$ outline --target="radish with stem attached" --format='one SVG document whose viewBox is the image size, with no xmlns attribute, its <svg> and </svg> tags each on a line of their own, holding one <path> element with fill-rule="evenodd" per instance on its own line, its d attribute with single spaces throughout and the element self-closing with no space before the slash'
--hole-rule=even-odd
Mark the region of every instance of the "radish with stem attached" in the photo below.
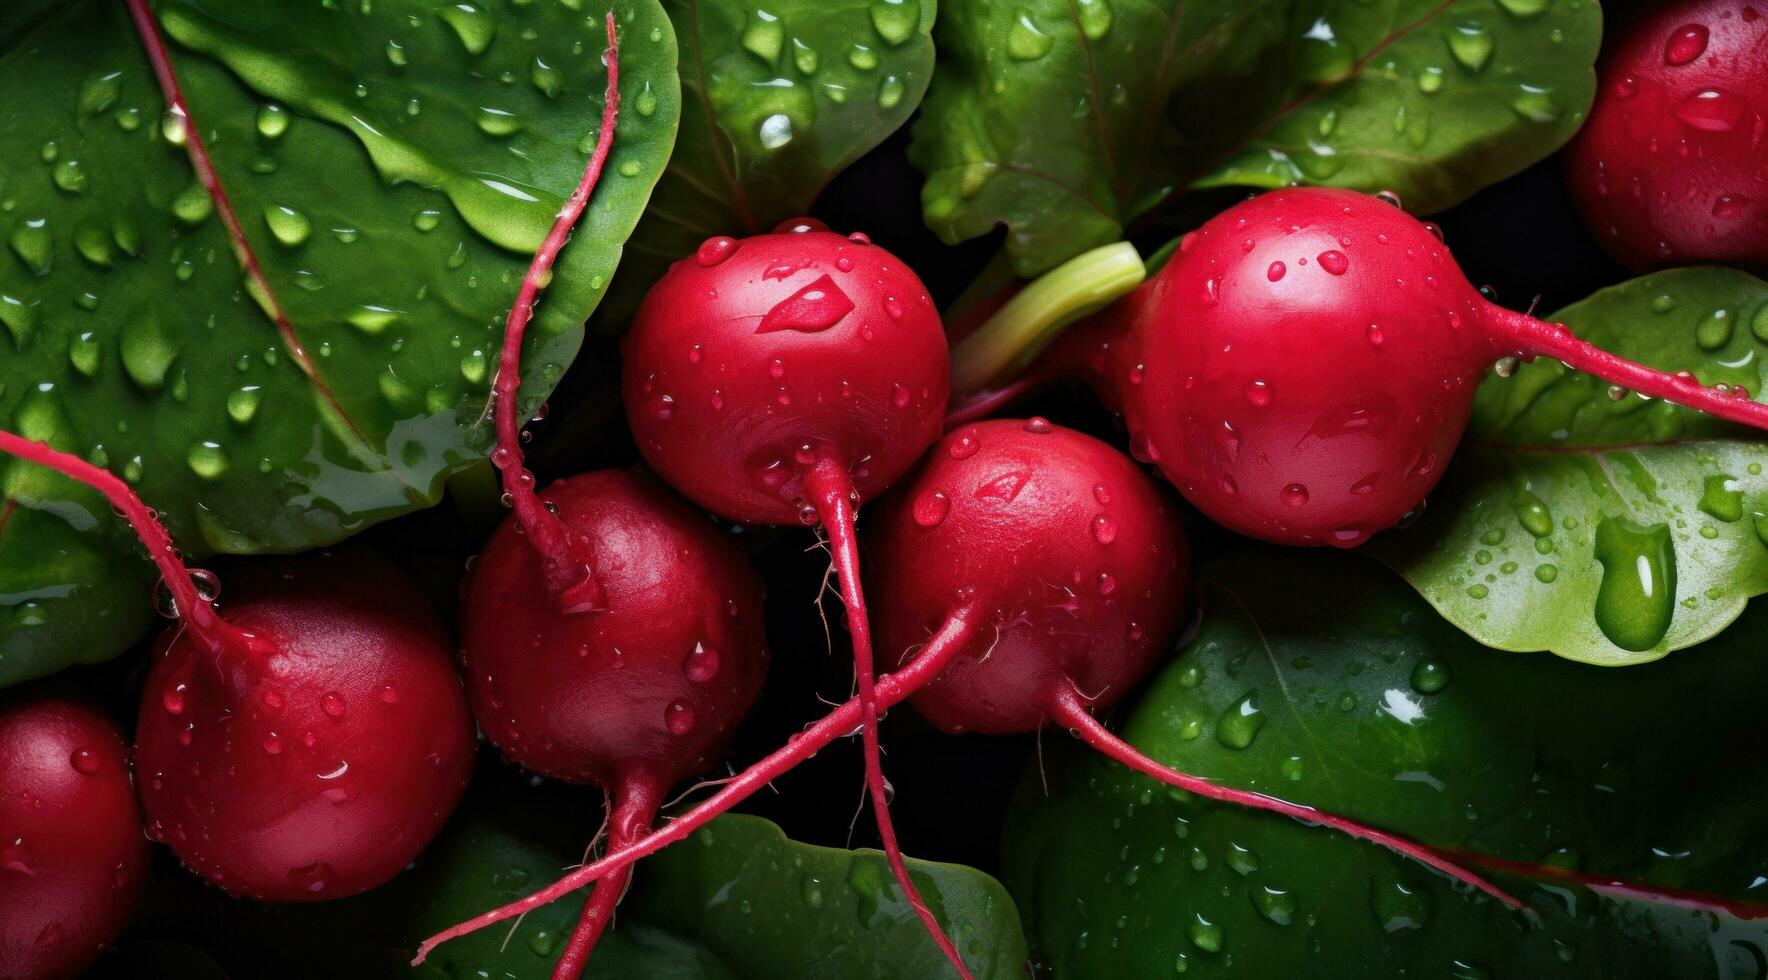
<svg viewBox="0 0 1768 980">
<path fill-rule="evenodd" d="M 907 875 L 888 810 L 889 799 L 879 757 L 874 659 L 854 522 L 858 506 L 902 476 L 939 433 L 949 387 L 947 343 L 939 317 L 922 283 L 904 264 L 861 234 L 838 236 L 810 219 L 799 219 L 766 236 L 708 239 L 694 255 L 675 264 L 648 293 L 624 342 L 623 395 L 632 432 L 648 464 L 691 499 L 730 520 L 752 523 L 819 525 L 826 532 L 852 639 L 867 791 L 892 872 L 916 913 L 960 975 L 969 976 L 960 956 Z"/>
<path fill-rule="evenodd" d="M 723 534 L 652 479 L 633 472 L 603 471 L 563 479 L 539 492 L 524 462 L 518 408 L 522 341 L 536 301 L 558 255 L 593 194 L 615 138 L 619 100 L 619 40 L 611 13 L 607 19 L 607 86 L 597 141 L 582 178 L 534 257 L 508 318 L 492 404 L 498 444 L 492 455 L 514 512 L 485 545 L 462 592 L 463 658 L 471 700 L 486 736 L 508 759 L 551 779 L 601 786 L 611 807 L 609 847 L 619 848 L 647 834 L 670 786 L 709 767 L 758 695 L 767 665 L 760 582 Z M 581 975 L 626 886 L 628 870 L 597 884 L 552 973 L 567 980 Z"/>
<path fill-rule="evenodd" d="M 876 683 L 881 707 L 910 699 L 924 716 L 946 732 L 1028 733 L 1054 721 L 1110 757 L 1169 785 L 1218 801 L 1272 812 L 1338 830 L 1396 851 L 1516 907 L 1515 898 L 1427 847 L 1322 811 L 1181 773 L 1147 758 L 1092 717 L 1129 692 L 1177 640 L 1187 609 L 1186 543 L 1173 508 L 1154 482 L 1128 458 L 1093 438 L 1035 419 L 965 425 L 934 447 L 913 480 L 885 502 L 869 556 L 883 645 L 903 666 Z M 519 900 L 428 939 L 425 949 L 533 909 L 684 838 L 840 736 L 848 735 L 863 716 L 858 699 L 849 701 L 660 830 Z"/>
<path fill-rule="evenodd" d="M 0 430 L 0 450 L 71 477 L 101 492 L 134 529 L 162 574 L 162 611 L 180 621 L 161 635 L 137 721 L 135 759 L 149 836 L 168 845 L 188 867 L 229 892 L 266 901 L 315 901 L 352 895 L 380 885 L 405 868 L 440 829 L 466 789 L 475 749 L 472 725 L 444 631 L 421 594 L 391 566 L 367 553 L 277 560 L 240 569 L 225 619 L 214 608 L 220 582 L 207 571 L 187 569 L 157 516 L 114 474 L 43 444 Z"/>
<path fill-rule="evenodd" d="M 1232 530 L 1279 544 L 1353 547 L 1415 511 L 1441 477 L 1469 419 L 1475 389 L 1489 366 L 1505 374 L 1518 360 L 1547 356 L 1643 396 L 1666 399 L 1759 429 L 1768 429 L 1768 408 L 1737 387 L 1702 385 L 1692 374 L 1659 372 L 1598 349 L 1561 327 L 1494 305 L 1470 285 L 1434 228 L 1400 211 L 1394 198 L 1331 189 L 1295 188 L 1267 193 L 1230 208 L 1186 236 L 1163 269 L 1112 305 L 1050 342 L 1074 309 L 1097 304 L 1096 279 L 1111 275 L 1133 283 L 1138 260 L 1123 248 L 1090 253 L 1100 265 L 1032 307 L 1004 308 L 954 352 L 961 422 L 1033 385 L 1064 376 L 1083 376 L 1124 419 L 1134 456 L 1158 467 L 1200 511 Z M 1013 370 L 1041 348 L 1021 377 Z"/>
</svg>

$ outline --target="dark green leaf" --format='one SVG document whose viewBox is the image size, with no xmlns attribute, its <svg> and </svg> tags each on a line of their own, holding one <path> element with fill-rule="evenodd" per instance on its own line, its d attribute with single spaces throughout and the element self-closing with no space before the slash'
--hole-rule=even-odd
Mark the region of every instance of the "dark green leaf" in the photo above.
<svg viewBox="0 0 1768 980">
<path fill-rule="evenodd" d="M 1029 0 L 1023 3 L 973 3 L 948 9 L 940 24 L 941 62 L 910 152 L 929 178 L 922 197 L 927 224 L 948 241 L 973 238 L 1005 223 L 1018 272 L 1031 276 L 1087 249 L 1122 238 L 1125 227 L 1190 187 L 1279 187 L 1295 182 L 1398 192 L 1417 213 L 1442 209 L 1546 156 L 1574 133 L 1591 103 L 1601 16 L 1595 0 L 1100 0 Z"/>
<path fill-rule="evenodd" d="M 311 370 L 307 371 L 245 283 L 214 205 L 197 182 L 123 5 L 109 0 L 76 0 L 34 20 L 0 55 L 0 307 L 0 423 L 112 467 L 163 512 L 186 553 L 295 551 L 338 540 L 376 521 L 436 501 L 446 476 L 482 457 L 490 433 L 480 422 L 503 319 L 531 253 L 581 172 L 601 117 L 605 0 L 570 3 L 479 2 L 440 6 L 409 0 L 340 4 L 166 0 L 157 9 L 195 122 Z M 47 494 L 11 493 L 0 521 L 0 685 L 118 651 L 143 628 L 149 577 L 100 501 L 5 464 L 8 487 L 48 487 Z M 530 336 L 528 404 L 539 401 L 569 362 L 673 144 L 679 105 L 674 36 L 656 0 L 614 0 L 623 36 L 623 111 L 608 174 L 557 269 Z"/>
<path fill-rule="evenodd" d="M 911 980 L 941 975 L 949 967 L 898 893 L 880 853 L 816 847 L 789 841 L 775 825 L 756 817 L 726 814 L 697 835 L 640 864 L 612 929 L 600 943 L 586 975 L 591 980 L 819 980 L 830 977 Z M 527 894 L 578 862 L 600 816 L 597 794 L 555 785 L 530 786 L 518 773 L 482 771 L 468 802 L 415 870 L 362 897 L 308 906 L 269 906 L 232 902 L 181 874 L 139 932 L 139 938 L 190 943 L 237 970 L 277 980 L 322 976 L 344 980 L 376 980 L 410 973 L 402 965 L 427 935 Z M 999 882 L 971 868 L 909 860 L 924 897 L 959 941 L 977 977 L 1009 980 L 1021 977 L 1026 954 L 1016 909 Z M 515 927 L 492 927 L 442 946 L 415 975 L 545 980 L 582 907 L 580 895 L 528 913 Z"/>
<path fill-rule="evenodd" d="M 1732 623 L 1751 597 L 1768 591 L 1768 441 L 1695 411 L 1613 390 L 1599 379 L 1571 372 L 1557 361 L 1539 360 L 1506 379 L 1492 376 L 1481 386 L 1465 443 L 1419 525 L 1373 538 L 1369 548 L 1408 578 L 1442 614 L 1483 643 L 1512 651 L 1548 650 L 1569 658 L 1603 664 L 1635 663 L 1702 642 Z M 1760 393 L 1767 383 L 1768 283 L 1733 269 L 1684 269 L 1648 276 L 1609 288 L 1555 316 L 1601 347 L 1665 370 L 1689 370 L 1708 384 L 1726 383 Z"/>
<path fill-rule="evenodd" d="M 1318 827 L 1170 791 L 1066 742 L 1048 757 L 1049 796 L 1030 773 L 1007 829 L 1006 872 L 1037 948 L 1059 978 L 1167 976 L 1360 977 L 1696 978 L 1757 975 L 1768 945 L 1768 908 L 1760 904 L 1768 871 L 1763 788 L 1760 637 L 1768 630 L 1768 606 L 1755 606 L 1735 629 L 1697 652 L 1621 672 L 1489 651 L 1445 623 L 1397 577 L 1359 555 L 1267 551 L 1235 555 L 1201 572 L 1201 630 L 1152 684 L 1123 727 L 1126 738 L 1164 764 L 1353 818 L 1462 854 L 1461 860 L 1516 862 L 1496 879 L 1539 912 L 1538 925 L 1385 850 Z M 1727 901 L 1752 907 L 1754 921 L 1715 908 Z"/>
<path fill-rule="evenodd" d="M 759 234 L 806 212 L 827 182 L 902 126 L 920 102 L 933 72 L 934 51 L 931 35 L 937 0 L 780 0 L 760 4 L 735 0 L 664 0 L 680 44 L 683 105 L 680 139 L 653 201 L 629 245 L 631 251 L 602 315 L 620 329 L 667 264 L 690 254 L 709 236 Z"/>
</svg>

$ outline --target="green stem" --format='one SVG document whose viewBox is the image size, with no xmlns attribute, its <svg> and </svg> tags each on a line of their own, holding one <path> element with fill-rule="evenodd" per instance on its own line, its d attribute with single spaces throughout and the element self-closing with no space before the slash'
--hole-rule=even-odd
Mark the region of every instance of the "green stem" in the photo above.
<svg viewBox="0 0 1768 980">
<path fill-rule="evenodd" d="M 970 393 L 1004 381 L 1025 367 L 1065 326 L 1101 308 L 1139 286 L 1146 276 L 1145 263 L 1132 245 L 1120 242 L 1083 253 L 1031 282 L 953 351 L 953 383 L 955 392 Z"/>
</svg>

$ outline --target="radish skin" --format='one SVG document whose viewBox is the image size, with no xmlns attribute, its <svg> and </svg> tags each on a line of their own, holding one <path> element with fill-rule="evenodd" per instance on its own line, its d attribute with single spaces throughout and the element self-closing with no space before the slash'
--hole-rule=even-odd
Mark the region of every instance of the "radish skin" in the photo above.
<svg viewBox="0 0 1768 980">
<path fill-rule="evenodd" d="M 25 696 L 0 707 L 0 977 L 64 978 L 77 976 L 124 930 L 148 873 L 149 849 L 142 832 L 142 815 L 131 781 L 126 743 L 114 723 L 85 704 L 50 695 Z"/>
</svg>

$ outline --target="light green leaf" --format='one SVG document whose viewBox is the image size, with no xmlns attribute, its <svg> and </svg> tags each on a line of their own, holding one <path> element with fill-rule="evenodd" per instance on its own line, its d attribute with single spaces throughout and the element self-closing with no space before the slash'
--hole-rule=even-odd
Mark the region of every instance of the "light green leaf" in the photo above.
<svg viewBox="0 0 1768 980">
<path fill-rule="evenodd" d="M 1637 663 L 1703 642 L 1735 620 L 1750 598 L 1768 591 L 1768 441 L 1754 433 L 1680 406 L 1639 398 L 1549 359 L 1522 366 L 1511 378 L 1490 377 L 1480 388 L 1464 445 L 1418 525 L 1372 538 L 1368 548 L 1407 577 L 1441 613 L 1482 643 L 1508 650 L 1545 650 L 1600 665 Z M 1762 393 L 1768 374 L 1768 284 L 1738 270 L 1693 268 L 1657 273 L 1604 290 L 1554 316 L 1597 345 L 1664 370 L 1689 370 L 1707 384 L 1727 384 Z"/>
</svg>

